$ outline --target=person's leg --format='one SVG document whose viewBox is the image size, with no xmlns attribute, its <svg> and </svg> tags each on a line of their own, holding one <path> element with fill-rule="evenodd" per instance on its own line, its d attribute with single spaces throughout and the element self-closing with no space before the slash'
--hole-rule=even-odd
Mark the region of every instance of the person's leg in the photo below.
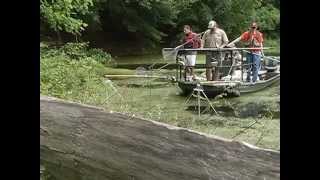
<svg viewBox="0 0 320 180">
<path fill-rule="evenodd" d="M 190 75 L 191 75 L 193 80 L 197 79 L 196 78 L 193 70 L 195 66 L 196 59 L 196 55 L 191 55 L 190 62 Z"/>
<path fill-rule="evenodd" d="M 214 61 L 218 62 L 216 67 L 213 68 L 212 75 L 212 80 L 214 81 L 218 79 L 218 77 L 219 67 L 217 67 L 221 65 L 220 64 L 218 56 L 218 52 L 213 52 L 213 55 Z"/>
<path fill-rule="evenodd" d="M 186 65 L 185 63 L 186 67 L 186 81 L 190 81 L 190 66 L 191 64 L 190 63 L 191 55 L 186 55 Z"/>
<path fill-rule="evenodd" d="M 256 82 L 258 75 L 258 73 L 260 66 L 261 57 L 258 55 L 252 55 L 253 63 L 253 67 L 252 72 L 253 70 L 253 76 L 252 81 L 255 82 Z"/>
<path fill-rule="evenodd" d="M 187 62 L 188 64 L 187 60 L 187 56 L 186 55 L 182 56 L 184 57 L 184 74 L 183 72 L 184 79 L 186 82 L 187 74 L 187 70 L 188 72 L 187 67 Z"/>
<path fill-rule="evenodd" d="M 215 72 L 216 74 L 217 70 L 216 67 L 213 67 L 211 70 L 211 80 L 214 81 L 215 81 L 217 76 L 216 76 Z"/>
<path fill-rule="evenodd" d="M 214 68 L 214 72 L 212 73 L 213 75 L 212 80 L 218 80 L 219 78 L 220 69 L 219 66 L 220 66 L 221 66 L 221 59 L 220 55 L 221 56 L 220 52 L 215 52 L 214 54 L 214 58 L 218 63 L 217 65 L 218 67 L 216 67 Z"/>
<path fill-rule="evenodd" d="M 247 57 L 246 55 L 247 60 L 247 64 L 249 64 L 247 68 L 247 76 L 246 81 L 249 82 L 250 82 L 251 77 L 252 65 L 253 62 L 252 57 L 252 53 L 247 53 Z"/>
<path fill-rule="evenodd" d="M 212 67 L 211 60 L 212 56 L 211 54 L 207 54 L 206 57 L 206 75 L 207 81 L 211 81 L 212 79 Z"/>
</svg>

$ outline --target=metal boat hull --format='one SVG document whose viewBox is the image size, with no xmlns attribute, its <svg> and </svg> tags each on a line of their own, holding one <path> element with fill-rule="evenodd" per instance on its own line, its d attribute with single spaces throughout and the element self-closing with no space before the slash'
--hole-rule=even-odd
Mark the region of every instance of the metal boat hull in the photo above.
<svg viewBox="0 0 320 180">
<path fill-rule="evenodd" d="M 210 85 L 210 82 L 200 82 L 200 84 L 203 89 L 205 93 L 208 97 L 214 97 L 220 94 L 225 93 L 229 96 L 240 96 L 240 94 L 250 93 L 260 91 L 275 84 L 280 82 L 280 73 L 274 73 L 269 75 L 272 76 L 267 79 L 268 80 L 264 80 L 254 83 L 254 84 L 246 82 L 240 82 L 231 84 L 222 82 L 220 83 L 212 82 Z M 192 93 L 193 89 L 197 87 L 197 82 L 178 81 L 178 85 L 181 90 L 182 90 L 184 94 L 188 94 Z"/>
</svg>

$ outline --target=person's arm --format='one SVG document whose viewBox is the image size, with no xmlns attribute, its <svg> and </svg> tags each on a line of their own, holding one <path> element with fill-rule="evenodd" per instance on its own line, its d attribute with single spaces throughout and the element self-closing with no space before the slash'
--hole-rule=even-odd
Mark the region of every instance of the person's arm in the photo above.
<svg viewBox="0 0 320 180">
<path fill-rule="evenodd" d="M 264 51 L 265 50 L 261 49 L 261 53 L 262 57 L 266 56 L 264 55 Z M 263 48 L 263 44 L 261 42 L 261 48 Z"/>
<path fill-rule="evenodd" d="M 223 43 L 222 44 L 219 48 L 223 48 L 227 45 L 228 45 L 229 40 L 228 39 L 226 34 L 223 30 L 222 33 L 223 31 L 222 40 Z"/>
<path fill-rule="evenodd" d="M 236 39 L 227 45 L 228 46 L 234 46 L 235 44 L 236 43 L 240 41 L 247 41 L 248 39 L 248 32 L 245 32 L 243 33 Z"/>
<path fill-rule="evenodd" d="M 236 43 L 240 41 L 241 40 L 241 36 L 239 37 L 227 45 L 228 46 L 234 46 L 235 44 Z"/>
<path fill-rule="evenodd" d="M 202 37 L 201 40 L 201 47 L 199 48 L 203 48 L 204 46 L 204 44 L 206 36 L 207 33 L 205 32 Z"/>
<path fill-rule="evenodd" d="M 261 48 L 263 48 L 263 40 L 264 42 L 263 37 L 263 35 L 262 32 L 260 36 Z M 261 49 L 261 53 L 264 58 L 264 51 L 265 50 Z"/>
</svg>

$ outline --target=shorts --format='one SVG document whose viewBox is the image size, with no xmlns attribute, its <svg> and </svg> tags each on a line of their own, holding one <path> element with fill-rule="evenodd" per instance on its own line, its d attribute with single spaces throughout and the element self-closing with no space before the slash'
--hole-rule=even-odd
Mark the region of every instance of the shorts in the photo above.
<svg viewBox="0 0 320 180">
<path fill-rule="evenodd" d="M 185 55 L 185 59 L 184 60 L 185 66 L 195 66 L 196 56 L 197 55 Z"/>
<path fill-rule="evenodd" d="M 222 58 L 223 60 L 222 55 L 224 55 L 220 52 L 210 52 L 212 53 L 207 53 L 206 56 L 206 67 L 212 68 L 213 67 L 211 63 L 212 62 L 213 62 L 217 61 L 219 66 L 220 63 L 221 65 Z"/>
</svg>

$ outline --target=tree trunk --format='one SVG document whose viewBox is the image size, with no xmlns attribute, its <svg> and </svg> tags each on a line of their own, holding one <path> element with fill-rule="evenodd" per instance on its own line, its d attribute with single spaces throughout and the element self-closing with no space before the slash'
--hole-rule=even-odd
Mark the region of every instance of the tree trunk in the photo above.
<svg viewBox="0 0 320 180">
<path fill-rule="evenodd" d="M 40 157 L 42 177 L 47 176 L 47 179 L 68 180 L 82 180 L 87 179 L 100 180 L 214 180 L 243 179 L 265 180 L 280 179 L 280 152 L 258 148 L 241 142 L 232 141 L 160 123 L 118 113 L 109 112 L 98 108 L 41 96 L 40 101 Z"/>
</svg>

